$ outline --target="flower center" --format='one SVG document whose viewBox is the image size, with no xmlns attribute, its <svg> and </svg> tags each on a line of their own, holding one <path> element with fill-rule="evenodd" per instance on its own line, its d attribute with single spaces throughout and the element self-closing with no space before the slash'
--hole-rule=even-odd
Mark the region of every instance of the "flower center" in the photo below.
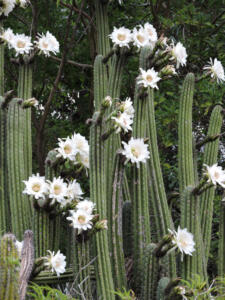
<svg viewBox="0 0 225 300">
<path fill-rule="evenodd" d="M 42 186 L 38 183 L 36 183 L 32 186 L 32 190 L 35 192 L 39 192 L 41 187 Z"/>
<path fill-rule="evenodd" d="M 146 78 L 147 81 L 150 82 L 154 79 L 153 78 L 151 75 L 147 75 Z"/>
<path fill-rule="evenodd" d="M 54 193 L 55 195 L 59 195 L 61 192 L 61 186 L 57 185 L 55 185 L 54 188 Z"/>
<path fill-rule="evenodd" d="M 25 44 L 26 46 L 25 42 L 21 41 L 18 41 L 17 43 L 17 47 L 20 48 L 25 48 Z"/>
<path fill-rule="evenodd" d="M 81 224 L 83 224 L 87 221 L 86 220 L 85 216 L 80 215 L 78 218 L 78 222 Z"/>
<path fill-rule="evenodd" d="M 188 245 L 186 241 L 182 240 L 181 242 L 180 240 L 180 243 L 183 249 L 184 248 L 188 246 L 186 245 Z"/>
<path fill-rule="evenodd" d="M 127 37 L 123 34 L 118 34 L 117 37 L 119 41 L 124 41 L 126 38 Z"/>
<path fill-rule="evenodd" d="M 42 44 L 43 48 L 47 49 L 48 48 L 48 44 L 44 42 Z"/>
<path fill-rule="evenodd" d="M 214 175 L 215 179 L 219 179 L 220 175 L 216 170 L 214 173 Z"/>
<path fill-rule="evenodd" d="M 141 35 L 137 35 L 137 38 L 140 43 L 143 43 L 145 40 L 145 38 Z"/>
<path fill-rule="evenodd" d="M 64 147 L 64 151 L 66 154 L 70 154 L 72 149 L 70 145 L 65 145 Z"/>
<path fill-rule="evenodd" d="M 153 34 L 151 29 L 148 29 L 148 34 L 151 36 L 153 36 Z"/>
<path fill-rule="evenodd" d="M 133 155 L 137 158 L 138 158 L 140 154 L 138 150 L 134 148 L 131 148 L 131 151 Z"/>
</svg>

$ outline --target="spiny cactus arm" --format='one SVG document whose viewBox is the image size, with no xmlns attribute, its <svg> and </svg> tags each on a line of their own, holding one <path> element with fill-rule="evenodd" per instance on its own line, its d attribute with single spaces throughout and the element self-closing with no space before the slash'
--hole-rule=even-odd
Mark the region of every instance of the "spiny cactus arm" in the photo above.
<svg viewBox="0 0 225 300">
<path fill-rule="evenodd" d="M 158 258 L 154 255 L 154 251 L 156 247 L 156 244 L 149 244 L 148 246 L 147 244 L 145 251 L 145 255 L 143 267 L 147 269 L 149 271 L 147 272 L 143 272 L 144 275 L 148 274 L 142 278 L 144 283 L 142 289 L 142 294 L 141 299 L 145 300 L 154 299 L 156 298 L 157 282 L 158 284 L 159 270 L 160 267 L 159 262 L 159 258 Z"/>
<path fill-rule="evenodd" d="M 165 293 L 164 293 L 166 288 L 168 285 L 170 281 L 171 280 L 167 277 L 162 277 L 164 278 L 161 278 L 158 284 L 157 291 L 157 295 L 156 299 L 159 300 L 164 300 L 165 298 Z"/>
<path fill-rule="evenodd" d="M 212 223 L 213 213 L 213 205 L 215 192 L 215 188 L 212 187 L 201 194 L 200 199 L 201 223 L 201 225 L 205 250 L 206 261 L 208 260 L 211 238 Z M 218 104 L 213 110 L 211 116 L 207 136 L 212 136 L 220 134 L 223 119 L 221 111 L 222 111 L 222 107 Z M 214 141 L 210 142 L 205 145 L 205 148 L 203 160 L 203 164 L 211 166 L 217 162 L 218 158 L 219 142 L 219 138 Z"/>
<path fill-rule="evenodd" d="M 149 206 L 148 187 L 147 170 L 147 166 L 141 163 L 139 169 L 135 166 L 132 167 L 132 211 L 133 235 L 133 248 L 134 268 L 135 284 L 137 284 L 137 288 L 141 289 L 140 275 L 143 270 L 144 249 L 150 242 L 150 225 Z M 135 93 L 134 102 L 135 113 L 133 127 L 133 132 L 132 134 L 134 138 L 146 138 L 147 114 L 147 107 L 148 105 L 146 96 L 141 99 L 140 100 L 139 95 L 138 87 L 136 84 L 136 89 Z M 147 47 L 141 50 L 140 57 L 140 67 L 146 70 L 147 64 L 147 59 L 150 53 L 151 53 L 150 49 Z"/>
<path fill-rule="evenodd" d="M 103 100 L 107 95 L 107 82 L 108 82 L 106 65 L 102 62 L 103 56 L 101 55 L 97 55 L 95 59 L 94 66 L 94 86 L 99 87 L 94 89 L 94 102 L 95 110 L 98 111 L 100 110 L 101 104 Z"/>
<path fill-rule="evenodd" d="M 92 124 L 90 130 L 90 197 L 93 202 L 96 203 L 96 207 L 100 215 L 100 219 L 105 218 L 107 210 L 107 205 L 105 197 L 106 194 L 105 189 L 106 184 L 105 181 L 103 161 L 104 146 L 103 142 L 101 138 L 102 134 L 102 129 L 101 124 L 96 124 L 99 113 L 95 113 L 93 117 Z M 114 289 L 112 274 L 112 270 L 110 260 L 108 242 L 107 231 L 102 231 L 97 233 L 95 237 L 96 255 L 97 255 L 96 264 L 96 277 L 98 293 L 103 299 L 115 299 L 115 296 L 111 293 Z"/>
<path fill-rule="evenodd" d="M 4 47 L 5 47 L 3 43 L 1 43 L 0 46 L 0 96 L 3 96 L 4 92 Z M 0 33 L 3 30 L 2 25 L 2 21 L 0 21 Z"/>
<path fill-rule="evenodd" d="M 115 160 L 114 175 L 113 185 L 112 198 L 112 218 L 111 222 L 112 229 L 111 227 L 112 247 L 112 268 L 114 275 L 113 274 L 116 289 L 120 289 L 126 287 L 126 278 L 125 265 L 123 248 L 122 229 L 122 190 L 124 174 L 124 160 L 122 156 L 118 153 Z"/>
<path fill-rule="evenodd" d="M 15 245 L 15 236 L 12 234 L 6 234 L 2 237 L 0 245 L 0 299 L 9 300 L 19 300 L 19 261 L 18 252 Z"/>
<path fill-rule="evenodd" d="M 220 218 L 219 237 L 218 256 L 218 275 L 222 277 L 224 277 L 225 273 L 225 257 L 224 253 L 225 245 L 225 199 L 224 197 L 221 203 Z M 225 197 L 225 192 L 223 196 Z"/>
<path fill-rule="evenodd" d="M 179 179 L 180 193 L 189 185 L 194 185 L 194 170 L 193 159 L 192 136 L 192 108 L 194 88 L 194 75 L 190 72 L 186 77 L 183 84 L 181 94 L 179 114 L 178 129 L 178 169 Z"/>
<path fill-rule="evenodd" d="M 157 140 L 157 136 L 155 118 L 154 98 L 154 94 L 153 89 L 148 89 L 148 114 L 147 131 L 147 135 L 149 138 L 148 142 L 150 154 L 150 158 L 148 162 L 148 170 L 150 177 L 149 188 L 151 197 L 150 197 L 154 212 L 157 236 L 158 240 L 159 240 L 168 232 L 168 228 L 173 230 L 173 224 L 168 204 L 164 185 L 161 168 Z M 169 276 L 174 278 L 176 275 L 176 265 L 174 252 L 169 255 L 169 263 L 168 267 L 169 271 Z"/>
<path fill-rule="evenodd" d="M 34 262 L 34 250 L 33 233 L 31 230 L 27 230 L 24 234 L 23 245 L 21 256 L 21 264 L 19 277 L 20 285 L 20 300 L 24 300 L 26 296 L 27 284 L 28 286 L 28 281 L 31 275 Z"/>
<path fill-rule="evenodd" d="M 97 35 L 97 48 L 98 54 L 102 54 L 103 56 L 107 55 L 110 50 L 109 37 L 109 27 L 107 9 L 108 11 L 108 0 L 103 1 L 101 0 L 94 0 L 95 10 L 96 21 Z"/>
</svg>

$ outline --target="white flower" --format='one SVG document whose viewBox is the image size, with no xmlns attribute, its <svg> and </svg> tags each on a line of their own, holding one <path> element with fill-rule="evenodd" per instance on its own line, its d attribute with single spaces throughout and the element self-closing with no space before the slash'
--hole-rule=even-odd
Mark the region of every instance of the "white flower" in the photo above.
<svg viewBox="0 0 225 300">
<path fill-rule="evenodd" d="M 27 36 L 24 35 L 26 34 L 15 34 L 13 39 L 11 43 L 12 49 L 13 47 L 16 52 L 16 56 L 18 56 L 20 54 L 29 54 L 29 53 L 32 49 L 33 48 L 33 44 L 31 42 L 31 37 Z"/>
<path fill-rule="evenodd" d="M 135 139 L 132 137 L 128 143 L 122 142 L 123 146 L 124 144 L 124 149 L 122 152 L 122 154 L 126 156 L 127 160 L 131 160 L 132 163 L 136 163 L 138 168 L 140 163 L 141 162 L 146 163 L 146 161 L 149 157 L 148 145 L 144 143 L 144 140 L 140 138 Z"/>
<path fill-rule="evenodd" d="M 78 157 L 79 163 L 80 163 L 87 169 L 89 169 L 90 165 L 89 164 L 89 151 L 86 153 L 80 154 L 78 155 L 79 159 Z"/>
<path fill-rule="evenodd" d="M 29 0 L 19 0 L 19 3 L 20 7 L 25 8 L 26 8 L 29 3 Z"/>
<path fill-rule="evenodd" d="M 125 113 L 119 113 L 117 117 L 112 117 L 111 119 L 115 120 L 115 123 L 116 133 L 122 132 L 121 131 L 122 128 L 124 131 L 124 132 L 128 132 L 130 129 L 132 132 L 132 129 L 130 125 L 133 123 L 133 118 L 132 120 L 131 116 L 124 112 Z"/>
<path fill-rule="evenodd" d="M 44 55 L 49 56 L 50 56 L 50 52 L 54 53 L 55 54 L 59 52 L 59 43 L 55 37 L 48 31 L 47 32 L 44 36 L 44 34 L 40 34 L 37 41 L 35 41 L 35 43 L 37 47 L 40 51 L 44 53 Z"/>
<path fill-rule="evenodd" d="M 18 252 L 19 259 L 21 257 L 23 245 L 23 241 L 21 242 L 17 240 L 16 239 L 15 245 Z"/>
<path fill-rule="evenodd" d="M 76 211 L 70 211 L 71 215 L 70 217 L 67 217 L 67 220 L 72 221 L 72 224 L 73 228 L 78 229 L 78 233 L 81 233 L 82 230 L 87 230 L 92 228 L 92 224 L 91 220 L 93 219 L 93 215 L 90 214 L 83 210 L 80 210 L 80 209 L 75 212 Z"/>
<path fill-rule="evenodd" d="M 65 258 L 66 260 L 66 256 L 64 256 L 61 252 L 60 254 L 60 250 L 55 254 L 54 255 L 54 250 L 52 253 L 49 249 L 48 251 L 50 254 L 50 255 L 45 257 L 45 258 L 47 261 L 46 263 L 45 261 L 45 266 L 46 266 L 51 269 L 52 272 L 56 272 L 58 277 L 61 274 L 65 272 L 66 263 Z"/>
<path fill-rule="evenodd" d="M 187 58 L 187 54 L 186 49 L 182 44 L 183 43 L 178 42 L 176 45 L 172 44 L 172 48 L 170 47 L 168 47 L 168 48 L 171 53 L 172 57 L 171 56 L 170 60 L 174 60 L 175 58 L 176 64 L 176 68 L 179 68 L 180 64 L 182 66 L 186 65 Z"/>
<path fill-rule="evenodd" d="M 112 33 L 109 36 L 114 44 L 114 45 L 118 45 L 120 47 L 128 47 L 129 49 L 129 44 L 132 40 L 132 35 L 130 30 L 124 27 L 121 27 L 117 29 L 115 26 L 114 29 Z"/>
<path fill-rule="evenodd" d="M 60 203 L 62 202 L 67 195 L 67 185 L 63 180 L 61 177 L 55 178 L 55 176 L 52 182 L 48 180 L 49 186 L 49 198 L 53 198 L 52 205 L 55 201 L 55 200 Z"/>
<path fill-rule="evenodd" d="M 16 0 L 2 0 L 1 2 L 0 13 L 0 17 L 3 13 L 5 16 L 9 16 L 8 15 L 14 8 L 16 4 Z"/>
<path fill-rule="evenodd" d="M 204 173 L 208 178 L 208 182 L 212 182 L 215 186 L 218 183 L 220 185 L 224 188 L 225 188 L 225 171 L 221 169 L 223 168 L 222 167 L 217 165 L 218 164 L 211 165 L 213 166 L 209 166 L 205 164 L 204 165 L 206 168 L 206 172 Z"/>
<path fill-rule="evenodd" d="M 72 141 L 77 150 L 78 153 L 83 154 L 89 153 L 89 146 L 88 142 L 85 137 L 81 135 L 78 133 L 79 134 L 74 133 L 74 135 L 72 137 Z"/>
<path fill-rule="evenodd" d="M 140 67 L 141 74 L 139 75 L 137 79 L 137 83 L 140 85 L 144 85 L 142 86 L 146 87 L 150 86 L 149 87 L 158 89 L 157 82 L 162 79 L 159 77 L 158 76 L 158 72 L 155 71 L 154 68 L 149 69 L 146 71 L 141 68 Z"/>
<path fill-rule="evenodd" d="M 79 199 L 82 199 L 83 192 L 79 183 L 75 180 L 74 180 L 68 184 L 67 191 L 67 197 L 72 200 L 77 199 L 75 200 Z"/>
<path fill-rule="evenodd" d="M 91 214 L 92 214 L 93 210 L 95 206 L 95 205 L 96 204 L 91 201 L 85 199 L 85 200 L 79 202 L 76 207 L 79 210 L 84 210 L 86 213 Z"/>
<path fill-rule="evenodd" d="M 4 41 L 8 43 L 8 47 L 11 48 L 11 44 L 13 39 L 14 39 L 14 34 L 12 30 L 13 29 L 7 28 L 9 29 L 4 30 L 2 34 L 1 33 L 0 38 Z"/>
<path fill-rule="evenodd" d="M 177 231 L 168 229 L 168 230 L 173 236 L 172 242 L 175 246 L 175 247 L 179 248 L 179 249 L 182 254 L 182 261 L 183 259 L 183 253 L 187 254 L 192 256 L 192 252 L 196 251 L 195 250 L 194 245 L 195 247 L 195 243 L 193 239 L 193 234 L 187 231 L 187 228 L 181 229 L 180 230 L 180 226 L 178 226 L 178 230 Z"/>
<path fill-rule="evenodd" d="M 211 74 L 211 78 L 216 79 L 217 81 L 217 83 L 223 83 L 221 82 L 225 81 L 224 69 L 220 61 L 215 58 L 213 63 L 212 57 L 211 59 L 210 57 L 209 65 L 207 65 L 202 69 L 207 70 L 209 71 L 207 73 Z"/>
<path fill-rule="evenodd" d="M 63 157 L 65 159 L 69 158 L 67 159 L 74 161 L 75 159 L 75 155 L 76 155 L 78 151 L 75 145 L 72 140 L 68 136 L 64 142 L 62 139 L 58 139 L 59 141 L 58 146 L 60 146 L 56 149 L 58 152 L 57 157 Z"/>
<path fill-rule="evenodd" d="M 149 34 L 141 25 L 139 29 L 135 28 L 133 30 L 132 36 L 134 45 L 138 47 L 139 48 L 146 46 L 150 46 L 149 38 Z"/>
<path fill-rule="evenodd" d="M 134 116 L 134 113 L 135 111 L 133 107 L 133 102 L 132 104 L 131 98 L 126 98 L 126 100 L 122 102 L 121 103 L 120 108 L 121 112 L 124 112 L 132 117 Z"/>
<path fill-rule="evenodd" d="M 148 37 L 151 45 L 152 46 L 152 50 L 153 49 L 158 38 L 156 30 L 152 24 L 149 24 L 148 22 L 144 24 L 144 28 L 147 33 L 148 33 Z"/>
<path fill-rule="evenodd" d="M 48 191 L 48 186 L 45 180 L 45 177 L 39 175 L 39 173 L 36 174 L 38 175 L 33 175 L 30 177 L 29 177 L 28 181 L 22 181 L 25 183 L 26 187 L 23 193 L 34 196 L 36 198 L 34 199 L 44 198 Z"/>
</svg>

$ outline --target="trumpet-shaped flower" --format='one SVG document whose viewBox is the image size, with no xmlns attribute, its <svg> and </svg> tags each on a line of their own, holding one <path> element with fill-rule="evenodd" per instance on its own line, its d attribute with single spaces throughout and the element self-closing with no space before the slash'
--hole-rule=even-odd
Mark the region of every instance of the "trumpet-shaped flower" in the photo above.
<svg viewBox="0 0 225 300">
<path fill-rule="evenodd" d="M 149 45 L 150 46 L 149 38 L 149 34 L 148 31 L 146 31 L 141 25 L 139 29 L 135 28 L 133 30 L 132 36 L 133 40 L 133 44 L 139 48 L 144 47 Z"/>
<path fill-rule="evenodd" d="M 60 203 L 62 202 L 67 195 L 67 183 L 65 183 L 61 177 L 56 178 L 55 176 L 52 182 L 48 180 L 49 186 L 49 198 L 51 198 L 53 199 L 52 204 L 56 201 Z"/>
<path fill-rule="evenodd" d="M 76 207 L 79 210 L 84 210 L 86 213 L 91 214 L 92 214 L 93 210 L 95 206 L 95 202 L 94 204 L 93 202 L 86 199 L 84 200 L 79 202 Z"/>
<path fill-rule="evenodd" d="M 224 69 L 220 61 L 215 58 L 213 63 L 212 57 L 211 59 L 210 57 L 209 65 L 207 65 L 202 69 L 207 70 L 207 73 L 212 75 L 210 77 L 218 81 L 216 82 L 218 83 L 223 83 L 221 82 L 225 81 Z"/>
<path fill-rule="evenodd" d="M 155 71 L 154 68 L 149 69 L 146 71 L 141 68 L 140 67 L 141 74 L 138 76 L 137 81 L 138 84 L 143 86 L 145 87 L 149 87 L 158 89 L 157 82 L 161 80 L 160 76 L 159 78 L 158 76 L 158 72 Z"/>
<path fill-rule="evenodd" d="M 31 37 L 27 36 L 24 35 L 26 34 L 15 34 L 13 40 L 12 38 L 11 44 L 12 48 L 16 51 L 16 56 L 18 56 L 20 54 L 29 54 L 29 53 L 32 49 L 33 48 L 33 44 L 31 42 Z"/>
<path fill-rule="evenodd" d="M 133 122 L 133 120 L 130 115 L 126 114 L 128 113 L 122 112 L 124 113 L 119 113 L 117 117 L 112 117 L 111 120 L 112 118 L 115 122 L 116 133 L 122 132 L 120 131 L 123 130 L 124 130 L 124 132 L 132 131 L 132 127 L 130 126 Z"/>
<path fill-rule="evenodd" d="M 121 27 L 117 29 L 115 26 L 114 29 L 112 33 L 109 36 L 111 39 L 114 45 L 118 45 L 120 47 L 128 47 L 129 49 L 129 44 L 132 40 L 132 35 L 130 30 L 124 27 Z"/>
<path fill-rule="evenodd" d="M 26 187 L 24 191 L 22 192 L 25 194 L 27 194 L 35 197 L 35 199 L 44 198 L 48 192 L 48 185 L 45 180 L 45 177 L 41 176 L 38 173 L 37 175 L 33 175 L 26 181 L 22 181 L 25 183 Z"/>
<path fill-rule="evenodd" d="M 56 149 L 58 152 L 57 157 L 63 157 L 65 159 L 69 158 L 67 159 L 74 161 L 75 159 L 75 155 L 76 155 L 78 151 L 75 145 L 72 140 L 68 137 L 63 141 L 62 139 L 58 139 L 59 141 L 58 146 L 60 146 Z"/>
<path fill-rule="evenodd" d="M 173 44 L 171 45 L 173 46 L 168 48 L 171 53 L 172 57 L 171 56 L 170 60 L 175 60 L 176 62 L 176 68 L 179 68 L 181 64 L 181 66 L 182 66 L 186 65 L 187 59 L 187 54 L 186 49 L 183 45 L 183 44 L 179 42 L 175 45 Z"/>
<path fill-rule="evenodd" d="M 57 54 L 59 51 L 59 43 L 55 37 L 49 31 L 48 30 L 46 34 L 40 34 L 37 41 L 35 41 L 35 43 L 38 49 L 46 56 L 50 56 L 50 54 L 51 52 L 55 54 Z"/>
<path fill-rule="evenodd" d="M 215 186 L 218 183 L 220 185 L 224 188 L 225 188 L 225 172 L 222 168 L 222 167 L 215 164 L 211 166 L 209 166 L 205 164 L 204 167 L 205 165 L 206 170 L 204 174 L 208 177 L 208 182 L 212 182 Z"/>
<path fill-rule="evenodd" d="M 66 218 L 68 219 L 66 220 L 72 221 L 71 226 L 72 224 L 73 228 L 78 229 L 78 233 L 81 233 L 83 229 L 84 231 L 92 228 L 92 224 L 91 220 L 93 219 L 93 215 L 92 215 L 88 213 L 84 210 L 78 209 L 80 210 L 74 211 L 70 211 L 71 216 Z"/>
<path fill-rule="evenodd" d="M 122 142 L 124 149 L 122 152 L 122 154 L 126 156 L 127 160 L 129 160 L 133 163 L 136 163 L 138 168 L 140 163 L 141 162 L 146 163 L 146 161 L 149 157 L 148 145 L 144 143 L 144 140 L 140 138 L 137 139 L 131 138 L 129 142 L 128 143 Z"/>
<path fill-rule="evenodd" d="M 0 9 L 0 16 L 3 15 L 8 16 L 9 14 L 14 8 L 16 4 L 16 0 L 2 0 L 1 3 L 2 1 Z"/>
<path fill-rule="evenodd" d="M 183 253 L 187 254 L 192 256 L 192 252 L 196 251 L 195 250 L 194 245 L 195 247 L 195 243 L 193 238 L 193 234 L 187 231 L 187 228 L 181 229 L 179 225 L 178 228 L 177 232 L 174 230 L 168 230 L 171 235 L 172 233 L 173 238 L 172 239 L 172 244 L 174 244 L 176 248 L 178 248 L 182 254 L 182 261 L 183 259 Z"/>
<path fill-rule="evenodd" d="M 57 276 L 61 276 L 59 275 L 65 272 L 66 263 L 65 258 L 66 260 L 66 255 L 65 257 L 62 253 L 61 254 L 59 249 L 55 255 L 54 250 L 52 253 L 49 249 L 48 251 L 50 255 L 49 255 L 44 258 L 48 261 L 46 263 L 45 261 L 45 266 L 47 266 L 52 272 L 56 272 Z"/>
</svg>

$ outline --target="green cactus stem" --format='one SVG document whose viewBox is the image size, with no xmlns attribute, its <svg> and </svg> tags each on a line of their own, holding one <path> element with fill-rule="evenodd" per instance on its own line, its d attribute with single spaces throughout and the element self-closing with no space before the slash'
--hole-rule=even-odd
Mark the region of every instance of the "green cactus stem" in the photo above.
<svg viewBox="0 0 225 300">
<path fill-rule="evenodd" d="M 214 200 L 215 190 L 214 186 L 202 193 L 200 198 L 201 216 L 201 225 L 204 244 L 205 250 L 206 262 L 208 259 L 210 249 L 211 235 L 212 228 L 213 208 L 213 204 Z M 223 119 L 221 111 L 222 111 L 222 106 L 218 105 L 214 107 L 211 116 L 207 136 L 215 136 L 220 134 Z M 203 164 L 211 166 L 217 162 L 218 158 L 219 142 L 219 137 L 213 141 L 206 144 L 204 154 L 203 160 Z"/>
<path fill-rule="evenodd" d="M 225 245 L 225 194 L 224 192 L 223 198 L 221 202 L 220 219 L 219 233 L 219 237 L 218 256 L 218 274 L 219 276 L 224 277 L 225 273 L 225 257 L 224 253 Z"/>
<path fill-rule="evenodd" d="M 149 181 L 149 186 L 151 203 L 153 208 L 155 218 L 154 219 L 156 225 L 156 229 L 157 239 L 160 240 L 164 235 L 168 233 L 168 228 L 172 230 L 174 226 L 172 220 L 171 215 L 168 204 L 163 180 L 157 143 L 157 135 L 155 119 L 154 98 L 154 94 L 153 89 L 148 89 L 148 115 L 147 132 L 149 137 L 148 141 L 150 156 L 148 167 L 148 171 L 150 176 Z M 168 275 L 172 278 L 176 276 L 176 265 L 174 252 L 168 255 L 168 263 L 167 261 L 168 271 Z"/>
<path fill-rule="evenodd" d="M 156 299 L 159 300 L 164 300 L 165 298 L 165 293 L 164 293 L 166 288 L 168 285 L 170 281 L 171 280 L 167 277 L 164 277 L 160 279 L 158 284 L 157 291 L 157 295 Z"/>
<path fill-rule="evenodd" d="M 101 124 L 96 124 L 96 121 L 98 118 L 99 113 L 98 112 L 94 114 L 90 131 L 90 197 L 95 204 L 96 202 L 96 208 L 100 215 L 100 219 L 104 219 L 106 215 L 107 211 L 107 203 L 105 197 L 106 194 L 105 189 L 106 184 L 105 181 L 103 161 L 104 155 L 104 143 L 101 138 L 102 134 L 102 128 Z M 116 299 L 112 292 L 114 288 L 110 258 L 108 237 L 106 230 L 99 232 L 95 235 L 95 245 L 97 258 L 96 261 L 96 276 L 98 295 L 104 299 L 111 300 Z"/>
<path fill-rule="evenodd" d="M 18 252 L 15 245 L 15 236 L 11 234 L 6 234 L 2 237 L 0 245 L 0 299 L 9 300 L 18 300 L 20 299 L 19 294 L 19 261 Z"/>
<path fill-rule="evenodd" d="M 123 233 L 123 244 L 124 256 L 126 257 L 130 257 L 132 254 L 132 231 L 132 205 L 131 201 L 125 201 L 123 205 L 122 227 Z"/>
</svg>

